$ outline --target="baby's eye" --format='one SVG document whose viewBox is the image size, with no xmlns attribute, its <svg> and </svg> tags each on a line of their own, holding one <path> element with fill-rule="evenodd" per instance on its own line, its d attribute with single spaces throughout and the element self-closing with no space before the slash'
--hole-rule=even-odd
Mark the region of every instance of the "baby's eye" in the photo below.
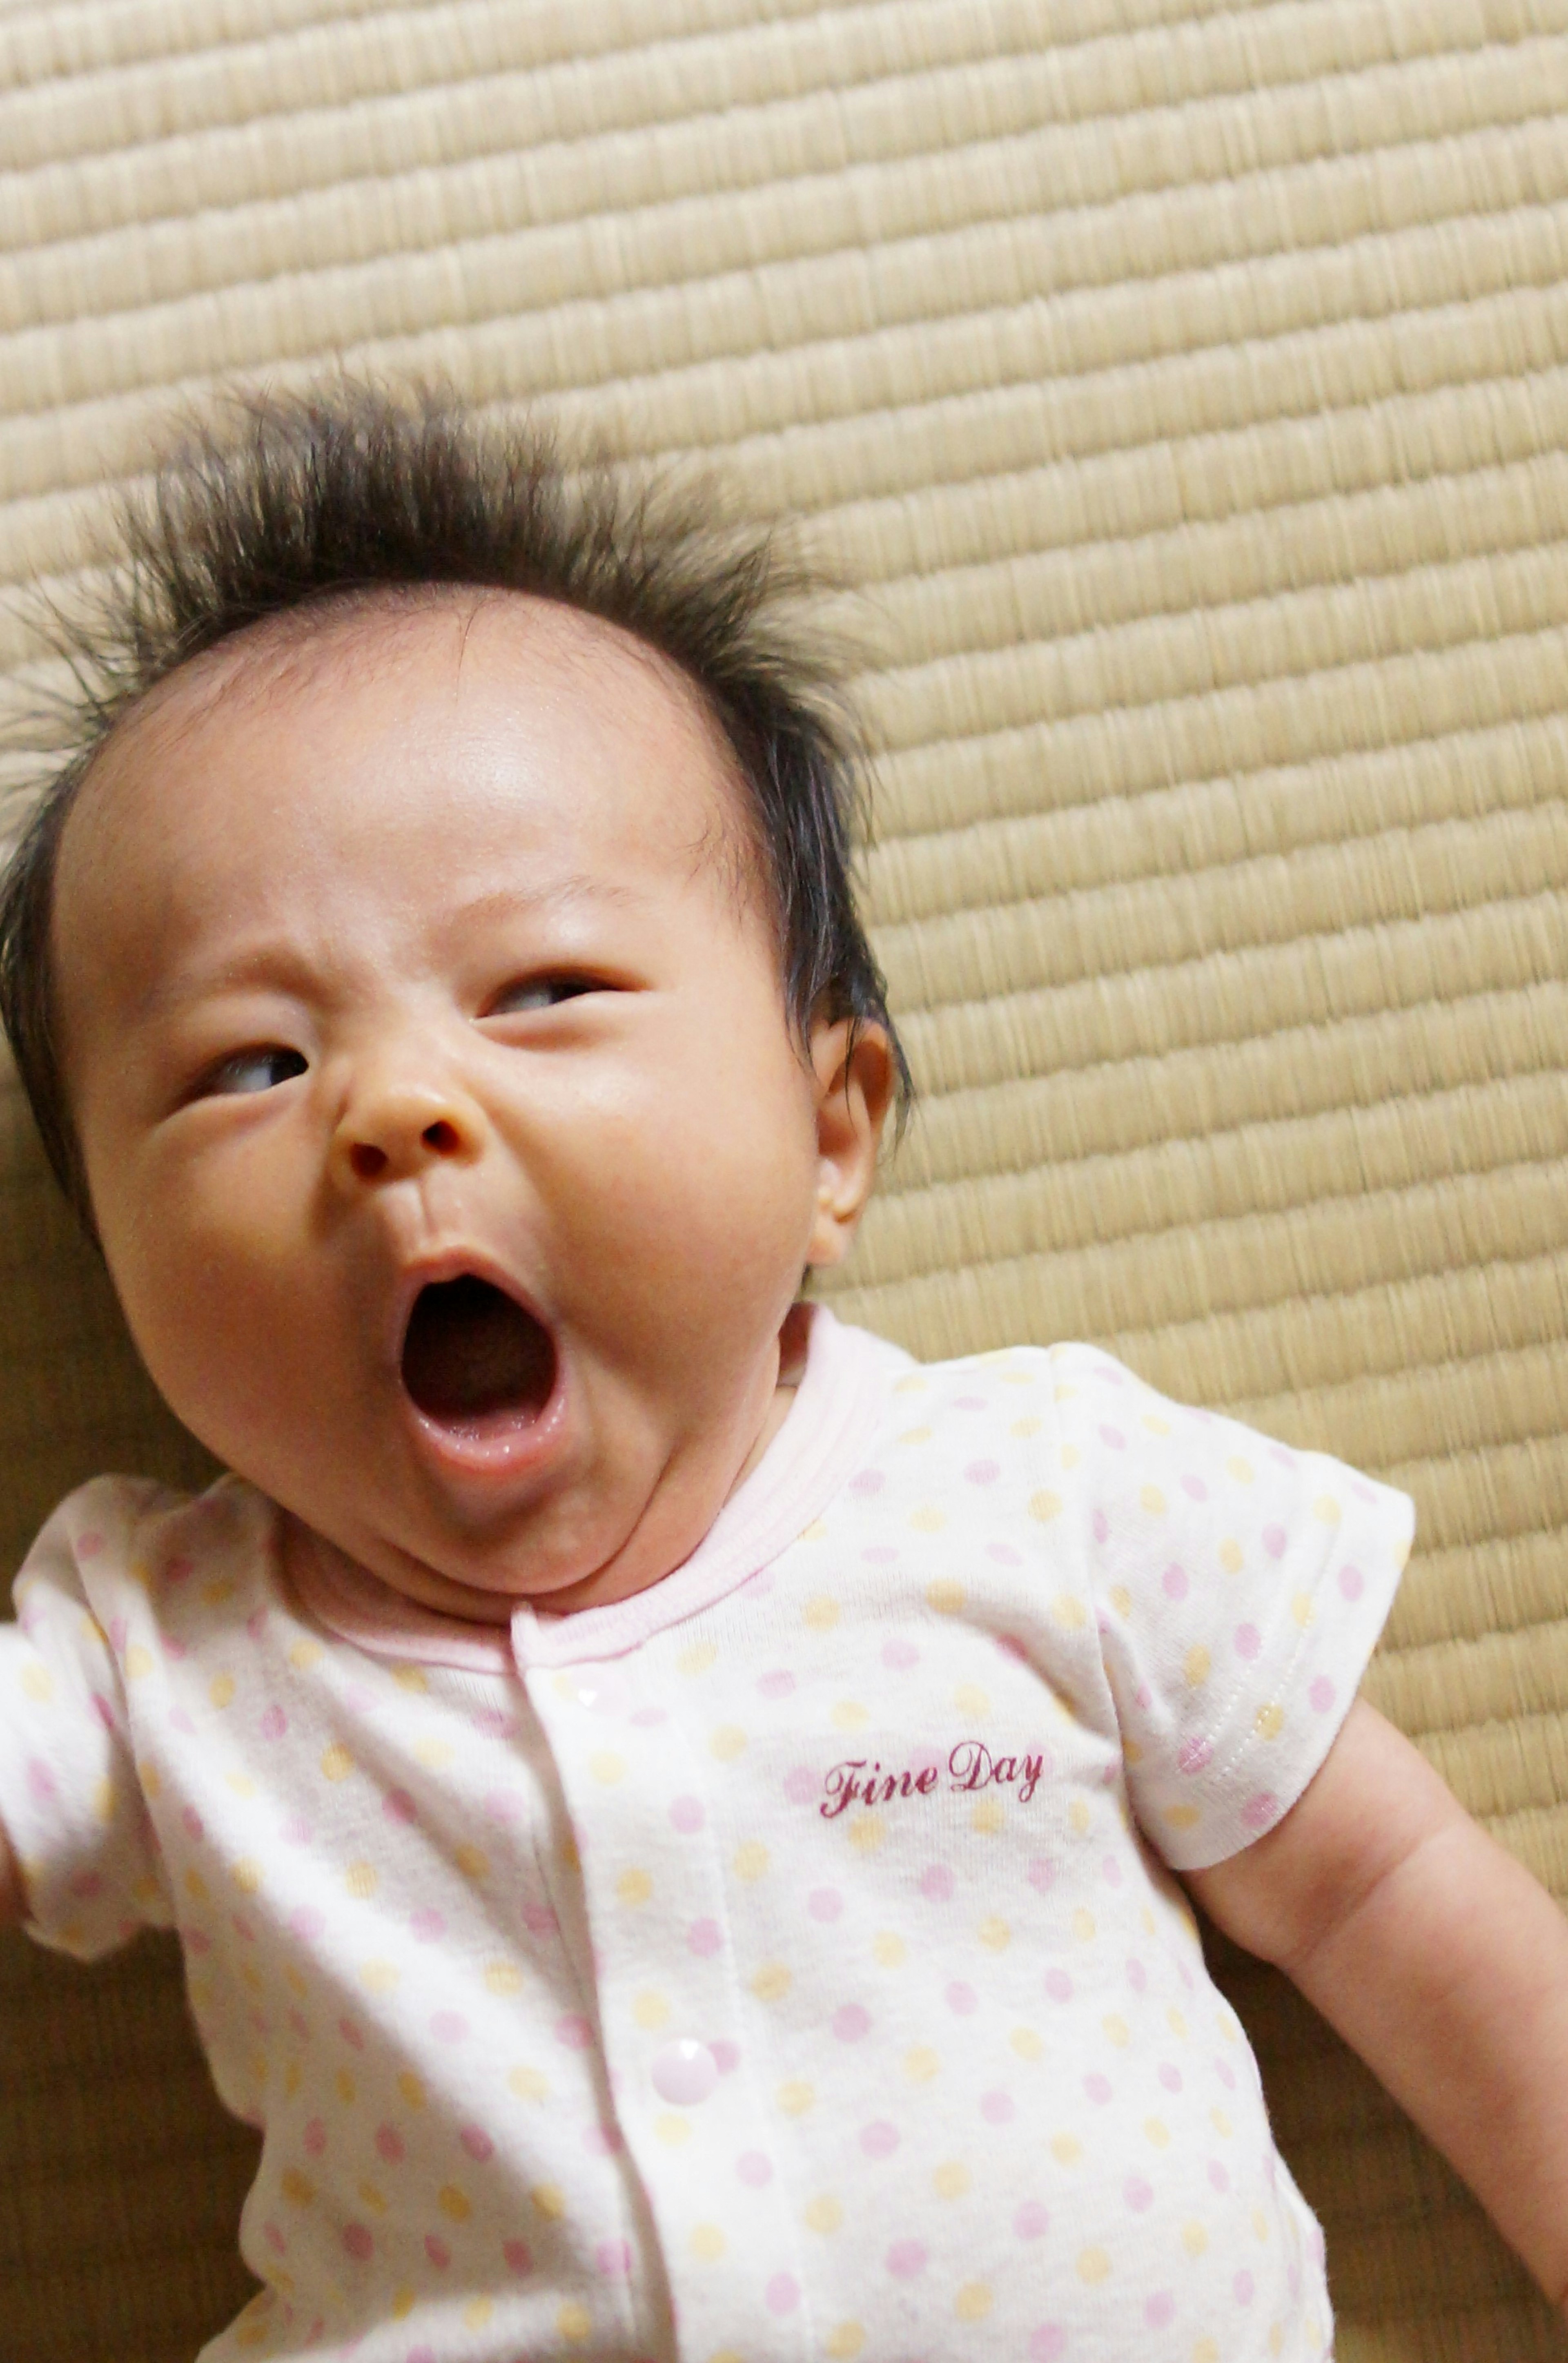
<svg viewBox="0 0 1568 2363">
<path fill-rule="evenodd" d="M 234 1095 L 263 1093 L 307 1071 L 307 1060 L 295 1050 L 266 1045 L 236 1053 L 207 1071 L 199 1088 L 199 1095 Z"/>
<path fill-rule="evenodd" d="M 525 979 L 505 987 L 485 1013 L 491 1015 L 523 1013 L 546 1009 L 601 989 L 593 979 L 581 975 L 564 973 Z"/>
</svg>

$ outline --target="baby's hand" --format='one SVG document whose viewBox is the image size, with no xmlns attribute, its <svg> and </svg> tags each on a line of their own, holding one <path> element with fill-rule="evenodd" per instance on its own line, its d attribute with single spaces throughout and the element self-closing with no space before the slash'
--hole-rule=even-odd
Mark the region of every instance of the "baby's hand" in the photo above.
<svg viewBox="0 0 1568 2363">
<path fill-rule="evenodd" d="M 1234 1941 L 1284 1969 L 1465 2178 L 1551 2298 L 1568 2312 L 1568 1920 L 1529 1874 L 1475 1825 L 1417 1750 L 1367 1704 L 1358 1700 L 1317 1776 L 1275 1829 L 1222 1863 L 1185 1876 L 1202 1907 Z"/>
</svg>

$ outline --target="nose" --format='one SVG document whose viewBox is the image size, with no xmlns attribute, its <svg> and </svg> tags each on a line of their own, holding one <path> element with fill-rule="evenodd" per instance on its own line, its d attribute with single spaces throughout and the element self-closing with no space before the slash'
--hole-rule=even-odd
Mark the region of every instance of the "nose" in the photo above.
<svg viewBox="0 0 1568 2363">
<path fill-rule="evenodd" d="M 358 1077 L 332 1143 L 332 1161 L 340 1181 L 350 1188 L 414 1178 L 435 1165 L 472 1163 L 483 1151 L 488 1127 L 479 1105 L 458 1085 L 393 1073 L 384 1069 Z"/>
</svg>

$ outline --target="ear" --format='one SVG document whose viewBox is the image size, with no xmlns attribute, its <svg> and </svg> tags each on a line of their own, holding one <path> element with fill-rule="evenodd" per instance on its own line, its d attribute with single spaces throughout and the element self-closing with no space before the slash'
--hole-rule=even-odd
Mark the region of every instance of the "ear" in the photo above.
<svg viewBox="0 0 1568 2363">
<path fill-rule="evenodd" d="M 880 1137 L 893 1098 L 894 1067 L 887 1034 L 879 1025 L 843 1019 L 813 1027 L 809 1056 L 816 1084 L 819 1162 L 815 1217 L 807 1255 L 808 1264 L 824 1266 L 839 1263 L 846 1254 L 873 1187 Z"/>
</svg>

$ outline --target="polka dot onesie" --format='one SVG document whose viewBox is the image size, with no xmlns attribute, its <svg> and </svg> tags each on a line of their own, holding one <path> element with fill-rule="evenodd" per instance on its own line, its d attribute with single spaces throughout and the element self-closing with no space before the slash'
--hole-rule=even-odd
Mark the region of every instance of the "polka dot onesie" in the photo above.
<svg viewBox="0 0 1568 2363">
<path fill-rule="evenodd" d="M 1409 1503 L 1337 1464 L 1167 1403 L 1096 1349 L 1019 1350 L 927 1368 L 816 1311 L 803 1382 L 779 1437 L 690 1561 L 635 1599 L 557 1619 L 519 1607 L 508 1633 L 434 1616 L 341 1562 L 302 1600 L 282 1575 L 277 1509 L 232 1478 L 194 1502 L 120 1478 L 87 1485 L 55 1514 L 17 1583 L 20 1627 L 0 1632 L 0 1798 L 43 1942 L 91 1958 L 148 1923 L 178 1927 L 194 2016 L 223 2101 L 265 2136 L 240 2238 L 263 2290 L 204 2358 L 358 2357 L 361 2363 L 749 2363 L 866 2362 L 1320 2363 L 1331 2341 L 1319 2231 L 1273 2147 L 1255 2068 L 1233 2014 L 1208 1979 L 1176 1870 L 1214 1864 L 1275 1823 L 1314 1773 L 1349 1706 L 1408 1549 Z"/>
</svg>

